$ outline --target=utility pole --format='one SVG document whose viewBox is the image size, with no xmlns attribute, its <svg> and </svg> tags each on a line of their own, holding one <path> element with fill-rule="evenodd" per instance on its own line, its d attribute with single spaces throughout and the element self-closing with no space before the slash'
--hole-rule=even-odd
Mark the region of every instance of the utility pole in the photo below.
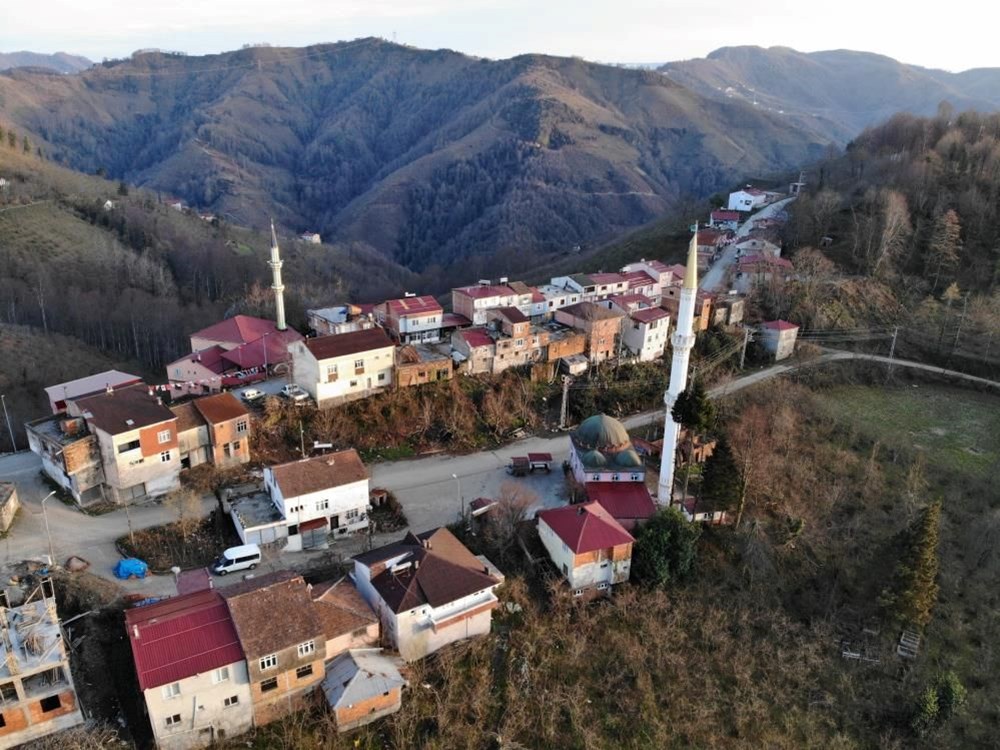
<svg viewBox="0 0 1000 750">
<path fill-rule="evenodd" d="M 567 375 L 563 375 L 563 386 L 560 410 L 560 417 L 559 428 L 564 430 L 567 426 L 568 406 L 569 387 L 572 381 L 571 377 Z"/>
<path fill-rule="evenodd" d="M 959 343 L 961 331 L 963 326 L 967 311 L 969 294 L 967 292 L 964 299 L 963 309 L 957 328 L 955 337 L 951 353 L 953 355 L 957 349 Z"/>
<path fill-rule="evenodd" d="M 745 360 L 748 344 L 751 338 L 750 335 L 750 326 L 744 326 L 744 337 L 739 366 L 740 371 L 744 369 Z"/>
<path fill-rule="evenodd" d="M 5 394 L 0 394 L 0 403 L 2 403 L 3 410 L 10 438 L 12 452 L 17 453 L 17 448 L 15 438 L 12 428 L 5 400 Z"/>
<path fill-rule="evenodd" d="M 300 447 L 303 459 L 306 455 L 304 437 L 304 429 L 302 420 L 300 420 Z"/>
<path fill-rule="evenodd" d="M 898 332 L 898 325 L 894 327 L 894 330 L 890 348 L 889 359 L 889 363 L 887 371 L 887 381 L 891 376 L 892 366 L 893 364 L 894 352 L 896 344 Z"/>
</svg>

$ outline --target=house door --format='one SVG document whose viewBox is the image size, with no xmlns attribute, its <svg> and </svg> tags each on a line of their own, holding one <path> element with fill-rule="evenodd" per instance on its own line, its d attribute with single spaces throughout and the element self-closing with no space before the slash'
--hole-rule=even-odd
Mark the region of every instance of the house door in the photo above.
<svg viewBox="0 0 1000 750">
<path fill-rule="evenodd" d="M 334 515 L 330 517 L 330 523 L 331 529 L 335 529 L 339 527 L 339 515 Z"/>
<path fill-rule="evenodd" d="M 366 381 L 367 383 L 367 388 L 369 391 L 372 387 L 372 381 L 371 377 L 367 377 Z"/>
</svg>

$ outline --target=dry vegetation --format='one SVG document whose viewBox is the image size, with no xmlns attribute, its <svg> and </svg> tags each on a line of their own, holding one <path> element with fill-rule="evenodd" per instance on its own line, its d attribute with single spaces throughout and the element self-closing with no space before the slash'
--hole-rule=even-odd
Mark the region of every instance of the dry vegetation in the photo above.
<svg viewBox="0 0 1000 750">
<path fill-rule="evenodd" d="M 883 387 L 884 370 L 848 369 L 810 375 L 810 381 L 757 388 L 724 406 L 736 452 L 750 450 L 761 471 L 754 473 L 742 528 L 708 529 L 702 538 L 695 574 L 688 584 L 665 591 L 628 587 L 610 603 L 580 607 L 567 600 L 558 586 L 539 589 L 535 580 L 514 575 L 502 589 L 503 600 L 518 607 L 498 609 L 492 636 L 450 649 L 414 667 L 400 714 L 348 737 L 338 736 L 322 715 L 292 719 L 261 731 L 253 740 L 258 748 L 652 748 L 731 747 L 926 748 L 991 746 L 999 698 L 992 677 L 1000 665 L 993 646 L 1000 535 L 994 487 L 1000 473 L 1000 426 L 995 396 L 922 383 L 901 382 Z M 935 496 L 943 498 L 940 594 L 919 658 L 912 665 L 894 655 L 898 632 L 878 599 L 902 553 L 900 534 Z M 967 707 L 919 737 L 911 727 L 918 698 L 951 670 L 969 691 Z M 860 642 L 865 625 L 880 631 L 867 645 L 882 661 L 869 665 L 841 658 L 841 639 Z M 955 472 L 967 451 L 962 435 L 974 436 L 978 470 Z M 882 403 L 877 418 L 866 415 L 866 399 Z M 943 428 L 956 436 L 948 442 L 938 433 Z"/>
</svg>

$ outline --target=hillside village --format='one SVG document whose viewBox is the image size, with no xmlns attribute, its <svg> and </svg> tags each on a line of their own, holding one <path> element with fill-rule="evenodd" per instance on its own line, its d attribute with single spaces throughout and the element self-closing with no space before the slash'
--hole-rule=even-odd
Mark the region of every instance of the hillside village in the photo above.
<svg viewBox="0 0 1000 750">
<path fill-rule="evenodd" d="M 191 354 L 167 365 L 165 383 L 149 383 L 127 372 L 106 371 L 45 388 L 52 413 L 26 424 L 29 445 L 56 493 L 83 509 L 130 506 L 181 491 L 188 471 L 207 466 L 222 472 L 260 465 L 252 452 L 254 425 L 267 398 L 328 409 L 387 390 L 519 369 L 534 378 L 571 380 L 588 369 L 623 362 L 658 362 L 671 355 L 670 334 L 675 329 L 673 360 L 689 350 L 696 333 L 715 327 L 756 330 L 773 359 L 791 356 L 798 327 L 784 321 L 747 322 L 743 293 L 777 273 L 791 273 L 775 235 L 784 214 L 764 210 L 787 196 L 743 189 L 730 198 L 740 209 L 715 211 L 691 239 L 687 267 L 640 259 L 613 273 L 565 274 L 537 287 L 503 278 L 452 289 L 450 312 L 431 296 L 408 295 L 373 305 L 340 304 L 308 311 L 311 330 L 302 335 L 284 322 L 280 250 L 275 235 L 272 246 L 276 320 L 237 315 L 190 334 Z M 237 584 L 217 587 L 208 568 L 175 569 L 176 593 L 150 597 L 124 613 L 134 669 L 155 743 L 160 748 L 202 748 L 323 701 L 340 731 L 348 731 L 398 710 L 405 697 L 407 665 L 457 641 L 488 633 L 504 574 L 490 559 L 469 549 L 448 527 L 408 530 L 396 541 L 354 555 L 346 577 L 311 583 L 290 569 L 255 576 L 252 571 L 268 557 L 293 565 L 295 554 L 327 549 L 341 540 L 379 532 L 372 512 L 386 500 L 356 450 L 302 445 L 302 458 L 251 471 L 251 481 L 217 490 L 239 543 L 211 566 L 215 575 L 248 570 Z M 531 556 L 547 557 L 572 598 L 604 597 L 628 582 L 635 535 L 663 507 L 675 506 L 688 522 L 730 523 L 727 511 L 699 508 L 694 497 L 656 486 L 655 465 L 706 461 L 714 447 L 677 431 L 669 462 L 657 460 L 664 443 L 633 438 L 619 420 L 597 413 L 572 429 L 564 472 L 568 493 L 520 498 L 507 484 L 499 497 L 460 502 L 457 530 L 479 536 L 506 533 Z M 0 742 L 5 748 L 84 721 L 66 662 L 72 655 L 62 648 L 60 673 L 29 689 L 6 688 Z M 28 607 L 39 607 L 57 628 L 53 583 L 41 569 L 38 590 L 21 604 L 5 601 L 4 636 L 14 654 Z M 557 469 L 550 454 L 529 454 L 506 467 L 513 487 L 525 475 Z M 125 559 L 115 569 L 121 578 L 148 574 L 144 561 Z M 711 288 L 697 288 L 696 279 L 716 269 Z M 673 375 L 671 400 L 684 390 Z"/>
</svg>

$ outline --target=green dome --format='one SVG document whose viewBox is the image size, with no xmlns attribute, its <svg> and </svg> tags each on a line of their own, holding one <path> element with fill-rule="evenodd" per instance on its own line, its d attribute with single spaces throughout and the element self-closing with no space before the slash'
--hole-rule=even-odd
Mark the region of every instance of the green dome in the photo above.
<svg viewBox="0 0 1000 750">
<path fill-rule="evenodd" d="M 615 453 L 631 448 L 631 440 L 627 431 L 621 422 L 604 414 L 598 414 L 585 419 L 573 434 L 574 443 L 581 448 L 588 450 L 596 450 L 607 453 Z"/>
<path fill-rule="evenodd" d="M 615 462 L 619 467 L 626 468 L 636 468 L 642 466 L 642 460 L 635 450 L 630 448 L 619 453 L 615 457 Z"/>
<path fill-rule="evenodd" d="M 592 450 L 585 453 L 581 456 L 581 461 L 585 468 L 590 469 L 605 467 L 608 463 L 607 458 L 599 450 Z"/>
</svg>

